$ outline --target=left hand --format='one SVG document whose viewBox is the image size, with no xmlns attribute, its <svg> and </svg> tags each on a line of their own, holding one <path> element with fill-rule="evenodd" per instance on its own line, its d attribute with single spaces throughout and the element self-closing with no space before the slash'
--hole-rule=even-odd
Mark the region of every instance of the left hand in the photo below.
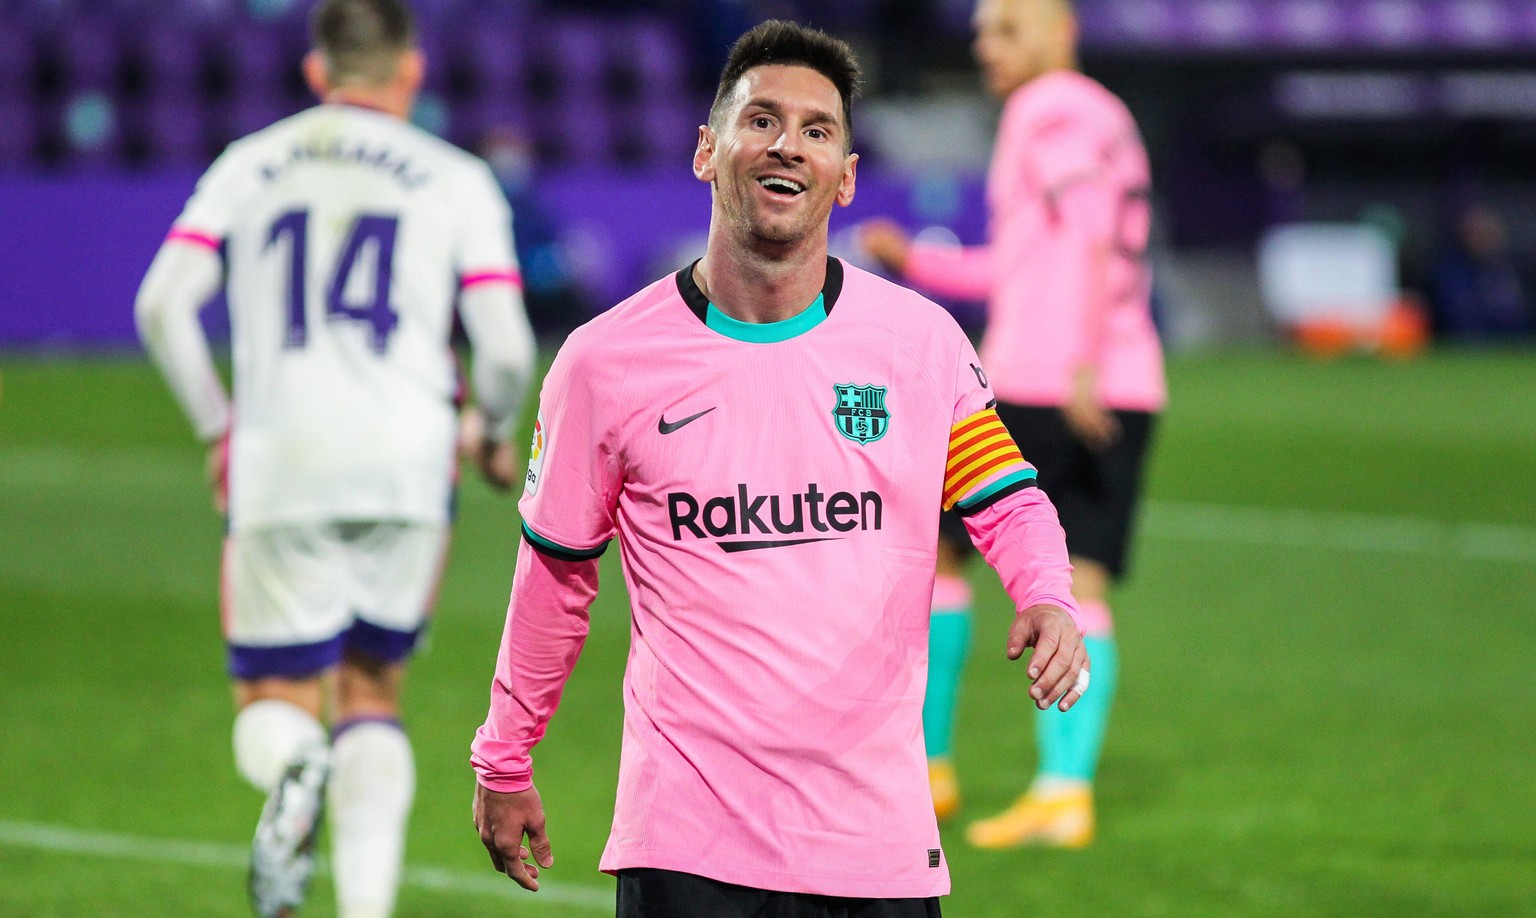
<svg viewBox="0 0 1536 918">
<path fill-rule="evenodd" d="M 483 478 L 494 490 L 505 492 L 510 489 L 519 474 L 517 453 L 511 444 L 485 439 L 481 442 L 477 457 L 477 462 Z"/>
<path fill-rule="evenodd" d="M 1120 425 L 1115 415 L 1100 402 L 1097 393 L 1097 374 L 1092 368 L 1083 367 L 1074 376 L 1072 392 L 1067 402 L 1061 409 L 1068 427 L 1073 434 L 1093 452 L 1100 453 L 1109 449 L 1120 437 Z"/>
<path fill-rule="evenodd" d="M 461 461 L 474 463 L 488 485 L 496 491 L 508 491 L 519 474 L 517 453 L 510 444 L 497 441 L 487 436 L 487 425 L 484 415 L 477 407 L 469 406 L 461 410 L 459 418 L 457 450 Z"/>
<path fill-rule="evenodd" d="M 1029 676 L 1034 683 L 1029 694 L 1039 709 L 1046 711 L 1054 701 L 1062 712 L 1067 711 L 1082 697 L 1083 691 L 1077 688 L 1079 674 L 1090 669 L 1087 652 L 1076 624 L 1065 610 L 1056 605 L 1038 604 L 1019 612 L 1009 633 L 1007 657 L 1017 660 L 1028 646 L 1035 648 L 1029 664 Z"/>
<path fill-rule="evenodd" d="M 210 488 L 214 508 L 220 515 L 226 515 L 228 511 L 228 432 L 208 444 L 205 462 L 205 476 Z"/>
</svg>

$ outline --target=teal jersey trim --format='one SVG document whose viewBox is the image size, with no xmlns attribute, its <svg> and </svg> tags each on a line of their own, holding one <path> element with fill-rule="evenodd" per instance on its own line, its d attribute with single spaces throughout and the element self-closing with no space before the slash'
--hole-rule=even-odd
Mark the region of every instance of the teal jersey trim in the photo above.
<svg viewBox="0 0 1536 918">
<path fill-rule="evenodd" d="M 962 511 L 969 510 L 996 494 L 1013 485 L 1037 479 L 1037 472 L 1034 468 L 1030 468 L 1007 475 L 987 485 L 980 491 L 958 502 L 955 506 Z"/>
<path fill-rule="evenodd" d="M 819 293 L 815 300 L 797 315 L 781 321 L 768 323 L 751 323 L 738 320 L 722 312 L 712 303 L 708 304 L 705 322 L 707 327 L 727 337 L 744 342 L 764 344 L 782 342 L 807 332 L 825 320 L 828 314 L 824 302 L 824 294 Z"/>
<path fill-rule="evenodd" d="M 561 560 L 574 561 L 590 560 L 600 557 L 606 550 L 608 542 L 604 542 L 594 549 L 572 549 L 546 539 L 531 530 L 525 522 L 521 526 L 523 536 L 533 547 L 543 553 Z"/>
</svg>

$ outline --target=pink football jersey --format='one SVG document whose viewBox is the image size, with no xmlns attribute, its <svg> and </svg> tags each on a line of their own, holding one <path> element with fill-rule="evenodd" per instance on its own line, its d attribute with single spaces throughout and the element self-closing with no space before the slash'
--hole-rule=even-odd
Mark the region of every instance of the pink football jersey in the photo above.
<svg viewBox="0 0 1536 918">
<path fill-rule="evenodd" d="M 920 288 L 942 295 L 988 301 L 988 323 L 981 351 L 999 398 L 1014 404 L 1056 406 L 1067 401 L 1076 367 L 1087 365 L 1097 369 L 1100 401 L 1115 409 L 1157 411 L 1166 401 L 1162 353 L 1150 310 L 1150 275 L 1145 257 L 1151 223 L 1148 158 L 1131 115 L 1121 101 L 1094 80 L 1074 71 L 1056 71 L 1039 77 L 1014 92 L 1006 104 L 988 179 L 989 245 L 962 249 L 931 245 L 913 246 L 905 277 Z"/>
<path fill-rule="evenodd" d="M 797 317 L 769 325 L 737 322 L 708 303 L 686 269 L 647 288 L 570 336 L 546 378 L 522 510 L 525 531 L 488 718 L 475 739 L 473 761 L 482 783 L 493 790 L 520 791 L 531 781 L 530 748 L 541 738 L 586 629 L 585 613 L 597 584 L 593 559 L 617 536 L 632 607 L 632 642 L 624 683 L 625 719 L 615 818 L 601 868 L 661 867 L 759 888 L 856 897 L 928 897 L 948 892 L 949 879 L 927 786 L 921 719 L 939 507 L 957 506 L 1019 606 L 1050 602 L 1071 610 L 1069 565 L 1056 515 L 994 413 L 988 381 L 966 337 L 942 309 L 912 292 L 830 258 L 824 293 Z"/>
</svg>

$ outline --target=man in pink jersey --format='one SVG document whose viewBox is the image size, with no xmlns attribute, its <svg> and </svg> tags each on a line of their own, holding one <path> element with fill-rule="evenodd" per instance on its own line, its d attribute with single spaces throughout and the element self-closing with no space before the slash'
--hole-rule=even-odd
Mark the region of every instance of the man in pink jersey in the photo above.
<svg viewBox="0 0 1536 918">
<path fill-rule="evenodd" d="M 887 269 L 923 290 L 954 298 L 985 300 L 990 308 L 981 352 L 1000 402 L 998 412 L 1057 502 L 1074 567 L 1073 586 L 1094 667 L 1094 692 L 1071 712 L 1042 711 L 1036 724 L 1040 763 L 1029 791 L 1001 816 L 971 825 L 966 837 L 983 848 L 1032 843 L 1078 848 L 1091 842 L 1095 829 L 1092 789 L 1115 683 L 1116 651 L 1106 593 L 1124 569 L 1129 532 L 1153 420 L 1165 401 L 1162 355 L 1149 307 L 1150 281 L 1144 256 L 1150 227 L 1148 162 L 1134 122 L 1119 98 L 1076 70 L 1076 27 L 1068 0 L 981 0 L 975 15 L 975 52 L 988 87 L 1005 105 L 988 181 L 989 242 L 969 249 L 913 244 L 898 226 L 874 220 L 862 229 L 863 244 Z M 935 809 L 945 816 L 959 806 L 959 794 L 948 749 L 955 693 L 968 642 L 970 593 L 961 568 L 969 542 L 955 520 L 945 519 L 933 613 L 933 642 L 925 720 Z"/>
<path fill-rule="evenodd" d="M 940 507 L 958 508 L 987 560 L 999 570 L 1018 610 L 1006 642 L 1010 658 L 1036 647 L 1028 667 L 1036 706 L 1070 708 L 1088 688 L 1087 661 L 1074 619 L 1064 538 L 1051 505 L 1001 424 L 980 361 L 952 318 L 922 296 L 827 257 L 828 214 L 854 196 L 857 157 L 851 153 L 850 108 L 859 73 L 848 46 L 820 32 L 773 20 L 750 31 L 734 45 L 694 156 L 694 174 L 712 188 L 711 228 L 704 258 L 653 284 L 572 334 L 545 379 L 522 507 L 523 533 L 487 719 L 474 738 L 475 822 L 495 868 L 532 891 L 554 859 L 529 754 L 545 731 L 584 641 L 602 551 L 617 536 L 632 604 L 632 644 L 624 681 L 625 721 L 613 827 L 600 867 L 616 876 L 620 918 L 861 915 L 876 918 L 935 916 L 949 876 L 927 791 L 920 717 Z"/>
</svg>

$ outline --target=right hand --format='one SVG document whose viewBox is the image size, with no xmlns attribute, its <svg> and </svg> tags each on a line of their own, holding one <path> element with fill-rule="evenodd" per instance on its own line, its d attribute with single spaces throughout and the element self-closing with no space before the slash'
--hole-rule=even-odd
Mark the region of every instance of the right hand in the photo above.
<svg viewBox="0 0 1536 918">
<path fill-rule="evenodd" d="M 472 809 L 475 826 L 496 870 L 507 875 L 525 889 L 536 892 L 539 888 L 538 879 L 540 868 L 550 869 L 554 862 L 551 847 L 545 829 L 545 816 L 541 800 L 536 788 L 514 793 L 501 793 L 490 790 L 477 783 Z M 526 833 L 528 845 L 522 844 Z"/>
<path fill-rule="evenodd" d="M 912 244 L 908 233 L 896 222 L 882 217 L 863 222 L 858 229 L 858 240 L 862 248 L 888 272 L 898 277 L 903 274 Z"/>
</svg>

